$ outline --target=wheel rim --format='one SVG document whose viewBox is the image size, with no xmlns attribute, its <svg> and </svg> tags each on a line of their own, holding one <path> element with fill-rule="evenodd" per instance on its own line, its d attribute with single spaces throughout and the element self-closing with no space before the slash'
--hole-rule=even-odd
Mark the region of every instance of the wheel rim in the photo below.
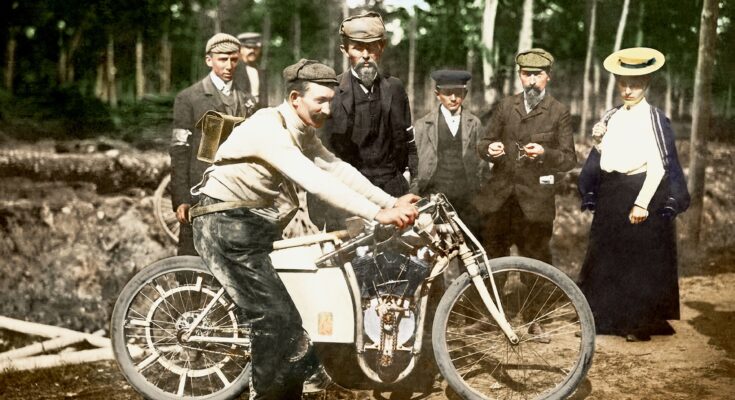
<svg viewBox="0 0 735 400">
<path fill-rule="evenodd" d="M 582 357 L 582 344 L 580 319 L 572 300 L 555 283 L 538 274 L 522 270 L 509 270 L 494 273 L 505 314 L 521 341 L 516 346 L 510 343 L 485 308 L 472 285 L 467 286 L 451 307 L 446 326 L 445 344 L 453 367 L 460 379 L 479 397 L 496 399 L 534 399 L 552 391 L 565 383 L 576 369 Z M 541 325 L 543 332 L 538 331 L 536 324 Z M 485 278 L 486 284 L 490 287 L 489 279 Z"/>
<path fill-rule="evenodd" d="M 136 294 L 127 310 L 123 324 L 123 339 L 126 343 L 127 359 L 135 373 L 144 379 L 146 383 L 165 393 L 179 397 L 184 396 L 196 397 L 207 396 L 229 388 L 247 370 L 250 361 L 249 344 L 249 326 L 242 322 L 233 303 L 219 292 L 221 287 L 211 275 L 200 271 L 187 270 L 164 273 L 148 281 Z M 213 304 L 191 335 L 192 340 L 185 340 L 184 335 L 209 303 Z"/>
<path fill-rule="evenodd" d="M 172 176 L 168 173 L 162 180 L 154 194 L 154 212 L 156 219 L 166 235 L 176 243 L 178 242 L 178 237 L 180 229 L 180 224 L 176 216 L 176 213 L 172 211 L 172 206 L 171 193 L 169 188 L 169 184 Z"/>
</svg>

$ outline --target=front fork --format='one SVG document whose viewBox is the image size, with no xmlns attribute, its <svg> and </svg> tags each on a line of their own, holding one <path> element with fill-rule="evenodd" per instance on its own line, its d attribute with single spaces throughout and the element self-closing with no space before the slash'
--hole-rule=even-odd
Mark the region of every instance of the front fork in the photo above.
<svg viewBox="0 0 735 400">
<path fill-rule="evenodd" d="M 494 303 L 483 279 L 480 267 L 477 262 L 477 256 L 470 249 L 466 242 L 462 242 L 459 247 L 459 256 L 463 263 L 485 306 L 508 339 L 513 344 L 519 344 L 519 339 L 517 335 L 506 319 L 492 272 L 489 266 L 489 261 L 485 252 L 480 244 L 467 227 L 455 213 L 452 216 L 453 221 L 458 224 L 465 233 L 465 237 L 469 237 L 474 243 L 480 251 L 488 273 L 488 277 L 491 284 L 495 299 Z"/>
</svg>

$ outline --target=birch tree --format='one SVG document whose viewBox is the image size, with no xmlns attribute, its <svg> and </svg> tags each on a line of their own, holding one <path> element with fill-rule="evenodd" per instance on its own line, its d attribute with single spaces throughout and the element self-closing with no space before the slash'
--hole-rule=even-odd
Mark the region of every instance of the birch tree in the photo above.
<svg viewBox="0 0 735 400">
<path fill-rule="evenodd" d="M 597 0 L 589 0 L 589 33 L 586 52 L 584 72 L 583 83 L 583 98 L 581 112 L 581 122 L 579 134 L 580 137 L 585 137 L 587 130 L 587 125 L 589 117 L 590 101 L 590 94 L 591 90 L 590 85 L 590 76 L 594 45 L 595 41 L 596 19 Z"/>
<path fill-rule="evenodd" d="M 136 100 L 140 100 L 143 98 L 145 91 L 145 80 L 143 59 L 144 51 L 143 35 L 140 30 L 136 33 L 135 52 L 135 96 Z"/>
<path fill-rule="evenodd" d="M 620 50 L 627 20 L 627 17 L 629 8 L 630 0 L 624 0 L 623 6 L 619 23 L 617 29 L 614 47 L 613 52 Z M 615 81 L 613 73 L 609 74 L 605 100 L 606 101 L 605 105 L 606 109 L 611 109 L 613 106 L 613 96 Z"/>
<path fill-rule="evenodd" d="M 707 141 L 707 133 L 709 129 L 712 112 L 712 87 L 717 36 L 717 23 L 719 7 L 719 0 L 704 0 L 700 22 L 698 57 L 695 75 L 691 133 L 689 173 L 688 185 L 691 195 L 691 205 L 688 212 L 688 227 L 690 244 L 692 248 L 696 247 L 699 243 L 705 186 L 705 176 Z"/>
<path fill-rule="evenodd" d="M 488 104 L 492 104 L 496 101 L 498 94 L 496 90 L 492 85 L 495 72 L 493 62 L 494 37 L 495 29 L 495 22 L 497 14 L 498 0 L 485 0 L 484 7 L 482 25 L 482 55 L 483 77 L 484 101 Z"/>
<path fill-rule="evenodd" d="M 533 44 L 533 18 L 534 0 L 524 0 L 523 7 L 523 14 L 521 28 L 519 33 L 518 52 L 530 49 Z M 523 90 L 519 79 L 513 74 L 511 74 L 513 81 L 513 93 L 518 93 Z"/>
</svg>

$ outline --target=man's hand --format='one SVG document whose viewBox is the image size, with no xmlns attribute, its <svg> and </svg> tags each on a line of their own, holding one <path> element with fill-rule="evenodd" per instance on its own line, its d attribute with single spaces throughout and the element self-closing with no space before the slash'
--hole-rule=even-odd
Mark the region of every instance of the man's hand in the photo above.
<svg viewBox="0 0 735 400">
<path fill-rule="evenodd" d="M 523 148 L 529 158 L 534 159 L 544 154 L 544 148 L 540 144 L 534 143 L 527 143 Z"/>
<path fill-rule="evenodd" d="M 177 207 L 176 214 L 177 220 L 182 224 L 189 224 L 189 214 L 190 204 L 184 203 Z"/>
<path fill-rule="evenodd" d="M 410 206 L 420 200 L 421 198 L 414 194 L 411 193 L 404 195 L 397 199 L 396 204 L 395 202 L 394 207 Z"/>
<path fill-rule="evenodd" d="M 503 142 L 494 142 L 489 144 L 488 149 L 488 154 L 492 157 L 494 158 L 499 157 L 505 154 Z"/>
<path fill-rule="evenodd" d="M 380 223 L 386 225 L 391 224 L 396 226 L 399 228 L 403 228 L 413 223 L 418 214 L 417 208 L 412 205 L 406 205 L 398 206 L 388 209 L 381 209 L 375 217 L 374 219 Z"/>
<path fill-rule="evenodd" d="M 649 214 L 647 210 L 637 205 L 634 205 L 629 214 L 629 219 L 632 224 L 638 224 L 644 222 L 647 218 Z"/>
</svg>

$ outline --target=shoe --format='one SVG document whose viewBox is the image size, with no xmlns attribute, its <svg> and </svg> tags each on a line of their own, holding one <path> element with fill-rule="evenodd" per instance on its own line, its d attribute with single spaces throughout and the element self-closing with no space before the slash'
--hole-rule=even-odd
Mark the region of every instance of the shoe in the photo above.
<svg viewBox="0 0 735 400">
<path fill-rule="evenodd" d="M 652 339 L 651 338 L 649 334 L 641 333 L 630 333 L 625 335 L 625 338 L 627 342 L 638 342 L 649 341 Z"/>
<path fill-rule="evenodd" d="M 528 334 L 533 336 L 529 339 L 535 342 L 547 344 L 551 342 L 551 339 L 549 335 L 542 327 L 538 322 L 533 322 L 528 329 Z"/>
<path fill-rule="evenodd" d="M 304 382 L 303 389 L 303 393 L 313 393 L 320 392 L 324 391 L 333 386 L 336 386 L 322 365 L 320 365 L 314 373 Z"/>
</svg>

